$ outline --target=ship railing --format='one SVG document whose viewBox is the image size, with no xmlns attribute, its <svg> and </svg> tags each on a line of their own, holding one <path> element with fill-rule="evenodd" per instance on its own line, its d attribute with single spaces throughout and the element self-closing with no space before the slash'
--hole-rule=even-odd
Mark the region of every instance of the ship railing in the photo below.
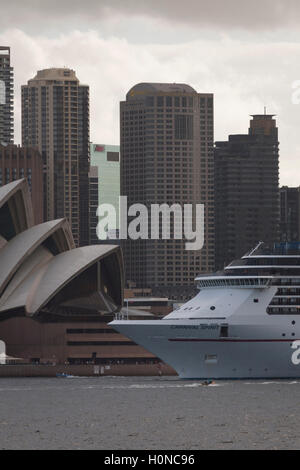
<svg viewBox="0 0 300 470">
<path fill-rule="evenodd" d="M 128 309 L 126 309 L 122 308 L 120 311 L 116 312 L 114 316 L 114 320 L 128 320 L 129 318 L 129 316 Z"/>
<path fill-rule="evenodd" d="M 197 279 L 198 288 L 211 288 L 222 287 L 249 288 L 266 288 L 270 286 L 272 282 L 273 277 L 265 278 L 231 278 L 226 277 L 221 279 Z"/>
</svg>

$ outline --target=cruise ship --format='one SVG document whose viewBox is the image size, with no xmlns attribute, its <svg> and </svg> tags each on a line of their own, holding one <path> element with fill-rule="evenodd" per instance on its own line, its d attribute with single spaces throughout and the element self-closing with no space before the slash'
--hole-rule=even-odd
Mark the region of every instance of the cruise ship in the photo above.
<svg viewBox="0 0 300 470">
<path fill-rule="evenodd" d="M 154 320 L 138 320 L 116 319 L 109 325 L 150 351 L 173 368 L 181 378 L 219 379 L 300 378 L 300 243 L 275 243 L 272 247 L 260 242 L 255 248 L 238 260 L 232 262 L 220 272 L 210 275 L 198 276 L 196 280 L 199 292 L 195 297 L 163 318 Z"/>
</svg>

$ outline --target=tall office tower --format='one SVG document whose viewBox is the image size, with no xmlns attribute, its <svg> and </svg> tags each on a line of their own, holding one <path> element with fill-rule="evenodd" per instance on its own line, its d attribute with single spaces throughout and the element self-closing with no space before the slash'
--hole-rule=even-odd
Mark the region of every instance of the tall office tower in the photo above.
<svg viewBox="0 0 300 470">
<path fill-rule="evenodd" d="M 13 69 L 10 62 L 10 47 L 0 46 L 0 143 L 12 143 L 13 141 L 14 126 L 13 121 Z"/>
<path fill-rule="evenodd" d="M 152 288 L 154 295 L 164 295 L 177 299 L 188 298 L 194 291 L 194 279 L 197 274 L 211 271 L 214 266 L 214 202 L 213 179 L 213 95 L 197 93 L 191 86 L 185 84 L 141 83 L 136 85 L 127 93 L 126 101 L 120 103 L 121 157 L 121 195 L 127 196 L 128 209 L 132 204 L 140 203 L 147 207 L 149 216 L 148 233 L 150 239 L 122 240 L 126 276 L 126 280 L 137 287 Z M 181 239 L 174 239 L 174 217 L 171 217 L 170 239 L 163 239 L 160 225 L 159 239 L 151 238 L 151 204 L 180 205 L 183 214 L 184 205 L 189 204 L 195 209 L 195 205 L 202 203 L 205 207 L 204 247 L 200 250 L 187 250 L 185 245 L 187 241 L 183 234 Z M 195 212 L 192 221 L 195 222 Z"/>
<path fill-rule="evenodd" d="M 10 144 L 0 145 L 0 187 L 9 183 L 23 178 L 27 178 L 29 190 L 31 195 L 35 223 L 38 224 L 43 222 L 43 165 L 42 158 L 39 152 L 36 148 L 21 147 L 17 145 Z"/>
<path fill-rule="evenodd" d="M 273 115 L 252 115 L 248 135 L 230 135 L 228 141 L 215 143 L 215 209 L 216 231 L 216 268 L 221 269 L 235 258 L 239 258 L 260 241 L 271 243 L 279 239 L 279 153 L 278 130 Z"/>
<path fill-rule="evenodd" d="M 89 160 L 89 87 L 79 83 L 74 71 L 66 68 L 52 68 L 39 71 L 33 79 L 29 80 L 27 85 L 22 86 L 22 140 L 23 146 L 37 146 L 43 156 L 44 170 L 44 216 L 46 220 L 67 217 L 71 225 L 75 243 L 82 246 L 89 243 L 89 186 L 88 182 Z"/>
<path fill-rule="evenodd" d="M 110 204 L 114 207 L 116 215 L 115 222 L 110 228 L 108 235 L 115 238 L 113 239 L 108 239 L 106 243 L 119 243 L 116 237 L 118 237 L 119 223 L 119 207 L 120 185 L 120 159 L 119 155 L 120 151 L 120 147 L 116 145 L 98 144 L 90 143 L 90 155 L 91 165 L 96 166 L 98 170 L 98 205 L 103 204 Z M 98 217 L 96 219 L 98 223 Z"/>
<path fill-rule="evenodd" d="M 280 188 L 280 241 L 295 242 L 300 242 L 300 187 L 290 187 L 284 186 Z"/>
</svg>

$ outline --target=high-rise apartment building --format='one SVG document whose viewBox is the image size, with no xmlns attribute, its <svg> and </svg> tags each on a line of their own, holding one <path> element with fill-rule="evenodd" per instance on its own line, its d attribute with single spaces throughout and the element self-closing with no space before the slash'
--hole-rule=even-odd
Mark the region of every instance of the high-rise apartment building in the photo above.
<svg viewBox="0 0 300 470">
<path fill-rule="evenodd" d="M 10 47 L 0 46 L 0 143 L 12 143 L 14 138 L 13 109 L 13 68 L 11 67 L 10 54 Z"/>
<path fill-rule="evenodd" d="M 66 68 L 52 68 L 39 71 L 33 79 L 29 80 L 27 85 L 22 86 L 22 142 L 24 146 L 36 146 L 42 154 L 44 167 L 44 216 L 46 220 L 68 217 L 76 245 L 87 245 L 89 240 L 89 186 L 88 182 L 89 160 L 89 87 L 79 83 L 74 71 Z"/>
<path fill-rule="evenodd" d="M 284 186 L 280 188 L 280 241 L 295 242 L 300 242 L 300 187 L 290 187 Z"/>
<path fill-rule="evenodd" d="M 262 114 L 264 115 L 253 115 L 248 134 L 244 135 L 230 135 L 228 141 L 216 142 L 215 147 L 215 208 L 216 230 L 216 268 L 221 269 L 234 259 L 239 258 L 256 245 L 260 240 L 268 244 L 279 240 L 279 153 L 278 130 L 273 115 Z"/>
<path fill-rule="evenodd" d="M 213 168 L 213 95 L 206 93 L 197 93 L 191 86 L 184 84 L 152 83 L 140 83 L 130 89 L 120 107 L 121 195 L 126 196 L 128 207 L 137 202 L 147 207 L 149 216 L 149 239 L 122 240 L 126 277 L 127 282 L 131 281 L 137 287 L 152 288 L 154 295 L 165 295 L 171 298 L 186 298 L 192 294 L 194 287 L 194 279 L 197 274 L 211 271 L 214 266 L 214 203 Z M 174 204 L 179 204 L 183 214 L 184 205 L 191 204 L 194 210 L 196 205 L 203 203 L 205 208 L 204 247 L 200 250 L 186 250 L 184 234 L 181 239 L 174 239 L 173 220 L 171 216 L 171 226 L 170 239 L 162 239 L 161 229 L 159 239 L 152 239 L 150 234 L 151 214 L 151 204 L 166 204 L 170 207 Z M 195 211 L 192 220 L 195 222 Z"/>
</svg>

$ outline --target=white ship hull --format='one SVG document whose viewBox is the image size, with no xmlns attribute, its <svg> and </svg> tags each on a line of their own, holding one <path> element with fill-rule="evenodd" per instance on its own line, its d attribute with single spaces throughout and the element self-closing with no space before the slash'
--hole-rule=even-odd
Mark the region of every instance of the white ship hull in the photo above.
<svg viewBox="0 0 300 470">
<path fill-rule="evenodd" d="M 137 321 L 129 320 L 115 320 L 109 324 L 121 333 L 133 340 L 174 368 L 181 378 L 211 379 L 276 378 L 300 378 L 300 365 L 293 363 L 292 358 L 300 357 L 298 353 L 297 339 L 295 330 L 283 332 L 281 325 L 229 325 L 232 336 L 224 338 L 220 337 L 221 323 L 214 320 L 210 321 L 180 321 L 172 322 L 168 320 Z"/>
<path fill-rule="evenodd" d="M 196 279 L 200 291 L 197 296 L 161 320 L 136 321 L 130 320 L 116 320 L 109 324 L 117 330 L 145 348 L 174 368 L 181 378 L 214 378 L 218 379 L 241 378 L 300 378 L 300 243 L 279 243 L 270 248 L 260 242 L 254 250 L 227 266 L 221 274 L 200 276 Z"/>
</svg>

